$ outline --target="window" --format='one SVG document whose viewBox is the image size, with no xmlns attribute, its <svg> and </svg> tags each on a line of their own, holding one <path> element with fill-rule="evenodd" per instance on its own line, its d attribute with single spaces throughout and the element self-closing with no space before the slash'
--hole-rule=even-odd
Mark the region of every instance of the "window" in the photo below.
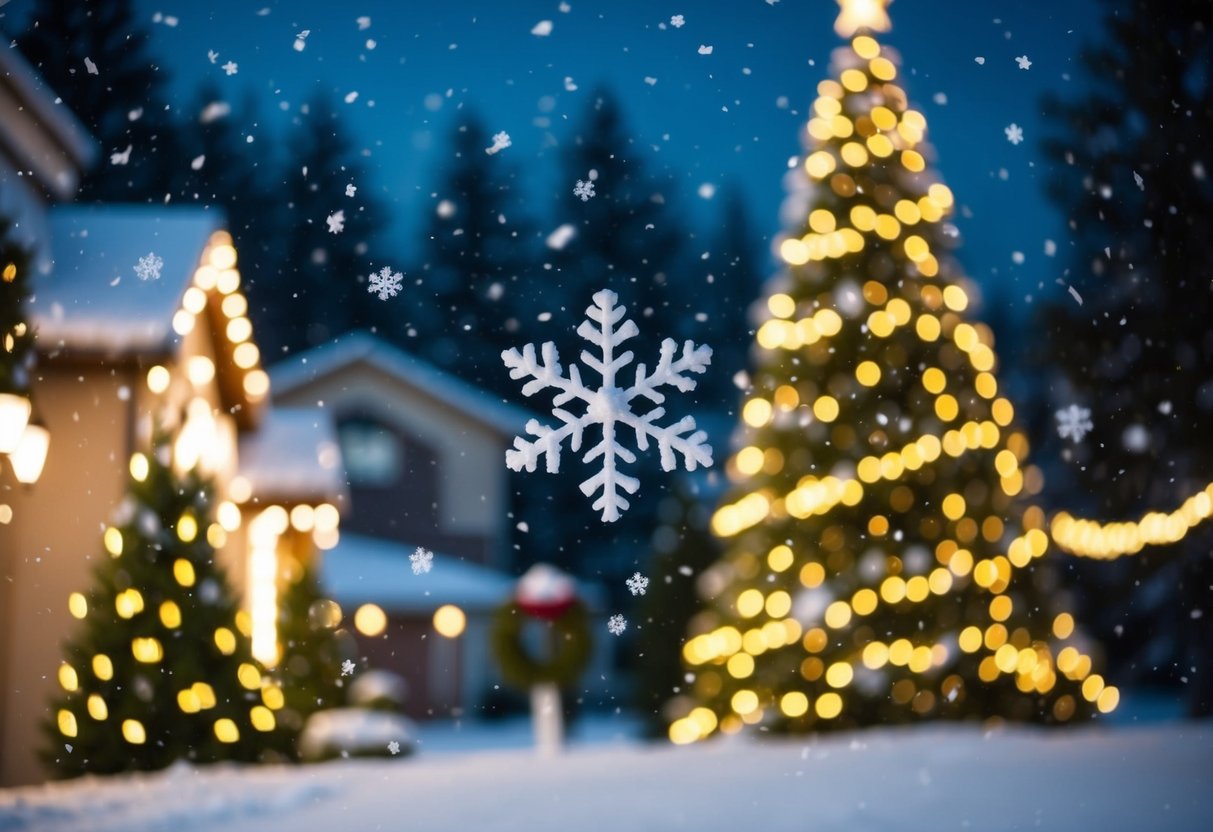
<svg viewBox="0 0 1213 832">
<path fill-rule="evenodd" d="M 350 485 L 377 486 L 393 485 L 399 480 L 403 463 L 403 450 L 399 438 L 388 429 L 376 423 L 364 421 L 354 421 L 343 424 L 339 429 L 339 439 Z"/>
</svg>

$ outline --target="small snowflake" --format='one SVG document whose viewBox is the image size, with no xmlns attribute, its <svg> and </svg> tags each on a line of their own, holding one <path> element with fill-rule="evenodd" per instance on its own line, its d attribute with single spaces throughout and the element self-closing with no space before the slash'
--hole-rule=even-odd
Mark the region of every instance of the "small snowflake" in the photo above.
<svg viewBox="0 0 1213 832">
<path fill-rule="evenodd" d="M 346 197 L 354 197 L 357 190 L 356 186 L 351 183 L 346 185 L 345 192 Z"/>
<path fill-rule="evenodd" d="M 211 64 L 215 64 L 219 55 L 219 53 L 213 50 L 208 50 L 207 55 L 208 59 Z"/>
<path fill-rule="evenodd" d="M 511 138 L 508 133 L 504 131 L 500 131 L 492 136 L 493 143 L 490 147 L 485 149 L 485 152 L 490 155 L 496 154 L 502 150 L 511 146 L 512 142 Z"/>
<path fill-rule="evenodd" d="M 163 259 L 154 253 L 149 253 L 147 256 L 139 258 L 134 268 L 135 273 L 139 279 L 146 281 L 159 279 L 164 263 Z"/>
<path fill-rule="evenodd" d="M 400 754 L 400 746 L 398 742 L 393 740 L 388 743 L 387 748 L 390 754 L 394 756 Z"/>
<path fill-rule="evenodd" d="M 388 267 L 384 267 L 378 272 L 370 275 L 369 280 L 368 292 L 377 293 L 380 300 L 385 300 L 398 294 L 401 288 L 402 273 L 394 272 Z"/>
<path fill-rule="evenodd" d="M 110 163 L 113 165 L 126 165 L 129 163 L 130 155 L 134 146 L 129 144 L 124 151 L 111 153 L 110 158 Z"/>
<path fill-rule="evenodd" d="M 1029 70 L 1032 64 L 1027 55 L 1026 55 L 1016 57 L 1015 60 L 1021 70 Z"/>
<path fill-rule="evenodd" d="M 433 564 L 433 553 L 423 547 L 417 547 L 414 552 L 409 557 L 411 563 L 411 567 L 414 575 L 419 575 L 427 573 L 431 571 Z"/>
<path fill-rule="evenodd" d="M 1011 123 L 1010 125 L 1003 129 L 1008 141 L 1014 145 L 1020 144 L 1024 140 L 1023 129 L 1015 123 Z"/>
<path fill-rule="evenodd" d="M 352 660 L 347 659 L 342 662 L 341 669 L 342 676 L 352 675 L 355 669 L 355 666 Z"/>
<path fill-rule="evenodd" d="M 644 595 L 650 580 L 643 576 L 639 572 L 635 572 L 632 577 L 626 580 L 626 585 L 633 596 L 638 595 Z"/>
<path fill-rule="evenodd" d="M 703 55 L 711 55 L 715 48 L 711 45 L 700 45 L 698 49 L 698 54 Z"/>
<path fill-rule="evenodd" d="M 89 57 L 85 57 L 84 60 L 87 72 L 92 75 L 98 75 L 99 71 L 97 65 Z"/>
<path fill-rule="evenodd" d="M 238 64 L 235 62 L 230 60 L 221 67 L 225 72 L 227 76 L 232 76 L 238 72 Z"/>
<path fill-rule="evenodd" d="M 325 218 L 329 232 L 335 234 L 343 232 L 345 219 L 343 210 L 339 210 Z"/>
<path fill-rule="evenodd" d="M 619 636 L 626 630 L 627 622 L 623 615 L 619 614 L 614 614 L 608 619 L 607 628 L 612 635 Z"/>
<path fill-rule="evenodd" d="M 1093 429 L 1093 424 L 1091 420 L 1091 410 L 1072 404 L 1067 408 L 1057 411 L 1056 415 L 1059 436 L 1064 439 L 1069 438 L 1076 443 L 1081 442 L 1086 433 Z"/>
<path fill-rule="evenodd" d="M 670 21 L 670 25 L 676 28 L 680 28 L 685 24 L 685 20 L 683 14 L 676 14 L 671 17 Z"/>
<path fill-rule="evenodd" d="M 602 440 L 581 457 L 586 464 L 601 460 L 600 470 L 579 485 L 585 496 L 599 494 L 592 507 L 602 511 L 602 521 L 615 522 L 630 505 L 622 493 L 635 494 L 640 486 L 639 480 L 618 470 L 619 462 L 634 463 L 638 457 L 617 437 L 617 427 L 631 428 L 639 451 L 648 451 L 650 439 L 656 442 L 663 470 L 671 472 L 677 468 L 677 454 L 682 454 L 687 471 L 712 464 L 712 449 L 704 431 L 697 431 L 694 418 L 688 415 L 668 427 L 656 423 L 666 414 L 664 385 L 686 393 L 696 388 L 696 381 L 686 373 L 704 373 L 711 361 L 712 348 L 685 341 L 679 358 L 677 342 L 668 338 L 662 341 L 658 363 L 650 374 L 645 364 L 637 365 L 633 385 L 616 386 L 618 372 L 634 360 L 632 351 L 616 352 L 625 341 L 640 333 L 636 324 L 626 317 L 626 308 L 617 305 L 618 296 L 610 290 L 597 291 L 576 334 L 596 347 L 600 357 L 583 350 L 579 358 L 602 378 L 597 390 L 584 386 L 579 365 L 571 365 L 566 378 L 555 343 L 544 342 L 537 357 L 534 344 L 501 352 L 512 379 L 530 378 L 521 389 L 525 397 L 547 388 L 555 389 L 553 415 L 561 422 L 558 428 L 530 419 L 524 429 L 533 439 L 515 438 L 513 448 L 506 451 L 506 466 L 515 471 L 535 471 L 540 456 L 546 456 L 547 473 L 558 473 L 563 441 L 568 437 L 571 451 L 580 451 L 586 426 L 597 424 L 602 427 Z M 562 407 L 576 399 L 583 403 L 586 412 L 577 416 Z M 645 413 L 632 410 L 637 399 L 646 399 L 654 406 Z"/>
<path fill-rule="evenodd" d="M 591 198 L 596 197 L 594 182 L 590 181 L 577 180 L 576 184 L 573 190 L 574 195 L 580 198 L 583 202 L 587 202 Z"/>
</svg>

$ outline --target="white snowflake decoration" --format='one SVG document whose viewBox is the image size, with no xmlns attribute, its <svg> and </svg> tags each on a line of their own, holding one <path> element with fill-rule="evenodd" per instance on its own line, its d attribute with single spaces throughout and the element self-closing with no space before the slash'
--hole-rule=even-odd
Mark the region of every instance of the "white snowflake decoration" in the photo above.
<svg viewBox="0 0 1213 832">
<path fill-rule="evenodd" d="M 134 271 L 137 277 L 143 281 L 156 280 L 160 278 L 164 263 L 163 259 L 154 253 L 150 253 L 146 256 L 140 257 L 134 267 Z"/>
<path fill-rule="evenodd" d="M 502 131 L 492 135 L 492 145 L 484 151 L 490 155 L 496 154 L 502 150 L 511 146 L 512 142 L 511 138 L 507 132 Z"/>
<path fill-rule="evenodd" d="M 614 614 L 608 619 L 607 628 L 612 635 L 619 636 L 626 630 L 627 622 L 623 615 L 619 614 Z"/>
<path fill-rule="evenodd" d="M 1076 443 L 1081 442 L 1086 433 L 1093 429 L 1093 424 L 1091 420 L 1091 410 L 1072 404 L 1067 408 L 1057 411 L 1056 415 L 1059 436 L 1064 439 L 1069 438 Z"/>
<path fill-rule="evenodd" d="M 413 574 L 418 575 L 429 573 L 433 565 L 433 553 L 422 547 L 417 547 L 414 552 L 409 557 Z"/>
<path fill-rule="evenodd" d="M 401 289 L 402 273 L 394 272 L 388 267 L 384 267 L 379 272 L 370 274 L 368 292 L 377 293 L 380 300 L 385 300 L 398 294 Z"/>
<path fill-rule="evenodd" d="M 341 669 L 342 676 L 352 675 L 355 669 L 355 666 L 352 660 L 348 659 L 342 662 Z"/>
<path fill-rule="evenodd" d="M 1014 145 L 1020 144 L 1024 139 L 1023 129 L 1015 123 L 1012 123 L 1003 130 L 1008 141 Z"/>
<path fill-rule="evenodd" d="M 325 218 L 329 233 L 336 234 L 342 232 L 344 229 L 345 218 L 343 210 L 339 210 Z"/>
<path fill-rule="evenodd" d="M 601 375 L 601 385 L 596 389 L 587 388 L 582 382 L 580 368 L 574 363 L 565 378 L 555 344 L 548 341 L 541 346 L 542 364 L 537 359 L 534 344 L 527 344 L 521 353 L 515 348 L 501 352 L 512 379 L 530 378 L 521 389 L 526 397 L 546 388 L 556 389 L 553 414 L 563 423 L 554 428 L 531 418 L 524 429 L 534 440 L 515 437 L 514 447 L 506 452 L 506 463 L 511 470 L 534 472 L 540 456 L 546 454 L 546 471 L 558 474 L 563 441 L 569 437 L 572 452 L 581 448 L 585 427 L 594 423 L 602 425 L 602 440 L 583 455 L 585 464 L 602 459 L 602 469 L 579 485 L 586 497 L 601 492 L 593 504 L 605 522 L 614 522 L 630 504 L 621 492 L 635 494 L 640 481 L 617 470 L 618 462 L 633 463 L 637 456 L 617 439 L 616 428 L 621 424 L 633 430 L 639 451 L 647 450 L 650 437 L 657 443 L 663 469 L 670 472 L 677 467 L 676 453 L 682 454 L 687 471 L 712 464 L 712 451 L 704 431 L 697 431 L 693 417 L 687 416 L 669 427 L 655 424 L 664 414 L 662 386 L 669 385 L 684 393 L 694 389 L 697 382 L 684 373 L 704 373 L 711 360 L 712 349 L 686 340 L 680 357 L 676 359 L 677 342 L 667 338 L 661 344 L 659 363 L 650 374 L 644 364 L 638 364 L 633 386 L 616 387 L 616 373 L 633 361 L 631 350 L 615 356 L 615 349 L 640 331 L 633 321 L 624 319 L 626 308 L 616 305 L 617 295 L 608 289 L 597 292 L 576 333 L 599 348 L 600 358 L 582 350 L 580 360 Z M 658 406 L 643 415 L 633 411 L 631 404 L 639 396 Z M 561 406 L 577 398 L 585 404 L 585 412 L 578 417 Z"/>
<path fill-rule="evenodd" d="M 596 196 L 594 183 L 591 179 L 590 181 L 577 180 L 573 191 L 574 195 L 580 198 L 583 202 L 587 202 L 591 198 Z"/>
<path fill-rule="evenodd" d="M 644 595 L 650 580 L 637 571 L 632 576 L 625 581 L 627 587 L 633 596 L 638 595 Z"/>
</svg>

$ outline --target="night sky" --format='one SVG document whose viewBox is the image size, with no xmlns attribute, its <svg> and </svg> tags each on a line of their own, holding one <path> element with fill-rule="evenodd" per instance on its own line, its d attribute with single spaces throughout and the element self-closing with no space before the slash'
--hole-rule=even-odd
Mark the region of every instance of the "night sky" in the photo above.
<svg viewBox="0 0 1213 832">
<path fill-rule="evenodd" d="M 437 173 L 448 156 L 441 151 L 462 108 L 475 110 L 491 132 L 508 131 L 514 144 L 499 157 L 520 166 L 527 177 L 532 212 L 555 228 L 555 195 L 573 186 L 560 177 L 557 148 L 568 139 L 598 83 L 616 90 L 636 144 L 653 150 L 652 163 L 681 175 L 687 196 L 731 181 L 745 191 L 754 226 L 768 239 L 780 229 L 778 211 L 788 159 L 800 153 L 799 136 L 817 82 L 827 76 L 830 51 L 840 43 L 832 28 L 838 6 L 826 0 L 697 0 L 693 2 L 452 0 L 443 3 L 306 0 L 259 3 L 232 0 L 198 4 L 150 0 L 142 6 L 153 29 L 153 50 L 172 80 L 176 106 L 187 106 L 201 80 L 212 77 L 236 108 L 250 91 L 260 99 L 262 118 L 241 127 L 256 141 L 281 142 L 299 105 L 317 86 L 357 98 L 344 106 L 359 147 L 367 149 L 375 181 L 357 185 L 378 191 L 395 213 L 387 244 L 398 261 L 416 251 L 421 212 L 432 210 Z M 928 117 L 928 137 L 938 150 L 937 167 L 959 197 L 963 265 L 983 286 L 987 304 L 998 301 L 1014 319 L 1040 284 L 1055 292 L 1062 259 L 1044 256 L 1045 239 L 1065 240 L 1061 219 L 1042 194 L 1040 99 L 1045 91 L 1073 89 L 1077 51 L 1099 22 L 1092 1 L 967 3 L 954 0 L 899 0 L 890 7 L 894 30 L 882 39 L 900 50 L 909 97 Z M 1024 128 L 1025 142 L 1014 147 L 1003 132 L 1013 121 Z M 549 36 L 535 36 L 531 29 L 545 19 L 553 23 Z M 304 51 L 294 49 L 296 35 L 308 29 Z M 1027 54 L 1032 68 L 1022 71 L 1013 58 Z M 239 66 L 231 77 L 221 68 L 229 59 Z M 685 26 L 669 25 L 675 14 L 684 15 Z M 356 20 L 371 18 L 364 31 Z"/>
</svg>

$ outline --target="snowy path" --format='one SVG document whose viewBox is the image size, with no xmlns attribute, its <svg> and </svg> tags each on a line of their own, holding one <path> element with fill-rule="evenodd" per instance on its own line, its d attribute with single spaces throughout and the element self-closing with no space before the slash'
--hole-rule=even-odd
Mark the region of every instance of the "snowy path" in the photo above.
<svg viewBox="0 0 1213 832">
<path fill-rule="evenodd" d="M 301 768 L 178 768 L 162 773 L 0 792 L 0 831 L 141 832 L 222 829 L 226 832 L 366 830 L 501 832 L 635 832 L 674 830 L 888 830 L 1011 829 L 1213 830 L 1213 723 L 1175 724 L 1056 733 L 1013 728 L 987 735 L 972 727 L 944 726 L 868 732 L 806 741 L 730 742 L 683 748 L 625 743 L 574 750 L 560 758 L 544 760 L 518 750 L 337 763 Z"/>
</svg>

